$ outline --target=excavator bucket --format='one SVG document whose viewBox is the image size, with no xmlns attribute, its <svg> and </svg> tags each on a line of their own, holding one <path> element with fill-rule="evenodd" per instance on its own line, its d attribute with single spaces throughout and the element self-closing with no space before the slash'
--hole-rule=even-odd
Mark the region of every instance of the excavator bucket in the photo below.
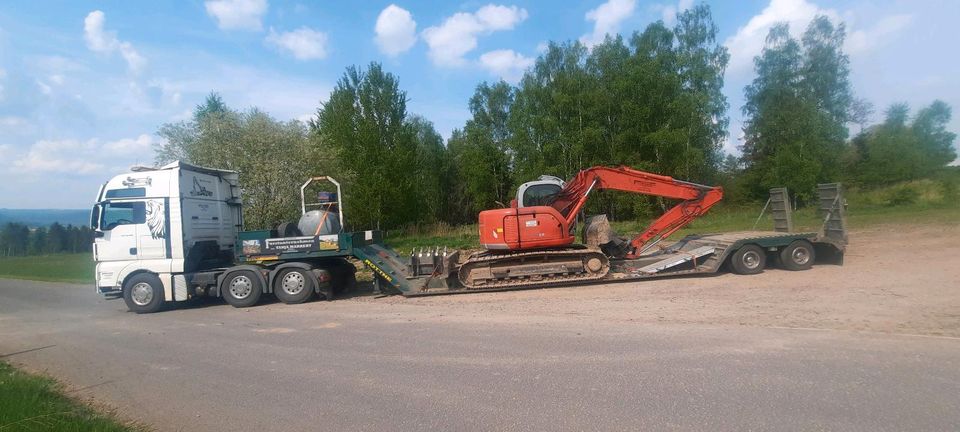
<svg viewBox="0 0 960 432">
<path fill-rule="evenodd" d="M 629 247 L 629 241 L 616 234 L 610 224 L 609 220 L 605 214 L 592 216 L 586 219 L 582 232 L 582 243 L 589 248 L 595 249 L 599 249 L 607 256 L 621 258 L 625 256 Z"/>
<path fill-rule="evenodd" d="M 590 248 L 598 248 L 602 245 L 609 243 L 615 236 L 613 232 L 606 214 L 592 216 L 586 219 L 582 232 L 582 240 L 583 244 Z"/>
</svg>

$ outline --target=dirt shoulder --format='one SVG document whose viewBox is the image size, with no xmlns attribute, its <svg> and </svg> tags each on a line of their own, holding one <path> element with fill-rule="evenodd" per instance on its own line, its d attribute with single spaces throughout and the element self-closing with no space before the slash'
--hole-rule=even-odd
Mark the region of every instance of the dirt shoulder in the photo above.
<svg viewBox="0 0 960 432">
<path fill-rule="evenodd" d="M 755 276 L 722 275 L 548 289 L 407 299 L 396 297 L 376 299 L 363 297 L 345 301 L 377 303 L 406 320 L 466 321 L 547 324 L 575 320 L 587 325 L 593 322 L 660 323 L 830 329 L 960 337 L 960 226 L 924 226 L 884 225 L 853 231 L 850 235 L 851 243 L 843 266 L 820 265 L 809 271 L 795 272 L 774 269 Z"/>
</svg>

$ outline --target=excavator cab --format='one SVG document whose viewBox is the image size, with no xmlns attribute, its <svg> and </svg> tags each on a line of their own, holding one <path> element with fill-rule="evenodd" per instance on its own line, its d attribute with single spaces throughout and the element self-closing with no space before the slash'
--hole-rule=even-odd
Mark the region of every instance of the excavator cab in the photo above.
<svg viewBox="0 0 960 432">
<path fill-rule="evenodd" d="M 551 206 L 565 185 L 564 181 L 558 177 L 543 175 L 536 180 L 522 184 L 518 189 L 516 199 L 512 200 L 509 208 L 482 211 L 479 215 L 479 235 L 483 248 L 490 250 L 518 250 L 532 248 L 548 248 L 568 245 L 574 242 L 574 238 L 569 232 L 569 225 L 564 216 Z"/>
<path fill-rule="evenodd" d="M 549 205 L 554 201 L 565 185 L 564 181 L 558 177 L 546 175 L 542 175 L 537 180 L 529 182 L 523 183 L 518 189 L 515 207 L 518 208 Z"/>
</svg>

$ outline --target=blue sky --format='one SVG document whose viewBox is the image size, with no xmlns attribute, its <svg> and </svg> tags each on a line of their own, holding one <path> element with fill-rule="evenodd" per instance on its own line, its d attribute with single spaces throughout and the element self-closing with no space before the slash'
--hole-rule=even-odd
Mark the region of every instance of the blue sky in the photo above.
<svg viewBox="0 0 960 432">
<path fill-rule="evenodd" d="M 676 11 L 689 7 L 692 1 L 584 0 L 566 2 L 525 0 L 497 2 L 365 1 L 194 0 L 146 2 L 110 1 L 91 3 L 72 1 L 7 2 L 0 6 L 0 208 L 88 208 L 101 182 L 137 163 L 149 164 L 159 124 L 185 119 L 212 89 L 221 93 L 226 103 L 234 108 L 260 107 L 280 119 L 307 119 L 328 94 L 347 66 L 378 61 L 398 76 L 409 97 L 408 111 L 428 117 L 446 138 L 469 117 L 467 102 L 478 82 L 503 78 L 514 83 L 534 60 L 545 42 L 579 39 L 589 44 L 609 33 L 629 34 L 659 19 L 671 24 Z M 771 24 L 787 20 L 796 34 L 818 13 L 846 22 L 854 92 L 877 106 L 877 120 L 888 104 L 902 100 L 917 109 L 938 98 L 960 108 L 960 59 L 956 54 L 960 1 L 884 1 L 745 0 L 710 3 L 720 31 L 719 40 L 732 52 L 724 89 L 730 103 L 731 131 L 725 150 L 735 153 L 741 126 L 742 88 L 753 78 L 752 63 Z M 960 133 L 960 119 L 954 118 L 950 129 Z"/>
</svg>

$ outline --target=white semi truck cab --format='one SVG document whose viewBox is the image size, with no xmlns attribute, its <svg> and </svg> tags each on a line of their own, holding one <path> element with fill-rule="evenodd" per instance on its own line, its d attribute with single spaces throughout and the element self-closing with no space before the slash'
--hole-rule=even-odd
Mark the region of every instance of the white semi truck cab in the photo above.
<svg viewBox="0 0 960 432">
<path fill-rule="evenodd" d="M 242 224 L 242 214 L 237 172 L 197 167 L 178 161 L 156 169 L 134 168 L 128 173 L 116 176 L 101 187 L 92 211 L 91 224 L 95 232 L 93 252 L 96 263 L 96 285 L 99 292 L 120 292 L 125 281 L 138 274 L 154 274 L 162 285 L 165 301 L 186 300 L 187 292 L 183 278 L 175 275 L 232 264 L 237 233 Z M 148 295 L 142 284 L 137 293 L 143 301 Z"/>
</svg>

